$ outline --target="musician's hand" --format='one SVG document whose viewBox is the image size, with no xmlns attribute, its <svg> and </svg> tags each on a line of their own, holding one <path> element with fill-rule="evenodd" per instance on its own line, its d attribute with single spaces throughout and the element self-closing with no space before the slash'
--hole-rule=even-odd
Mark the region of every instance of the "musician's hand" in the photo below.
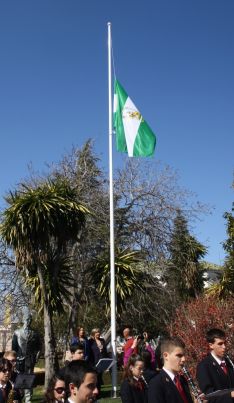
<svg viewBox="0 0 234 403">
<path fill-rule="evenodd" d="M 205 400 L 205 394 L 203 393 L 201 393 L 198 397 L 199 400 L 202 400 L 203 403 L 207 403 L 208 401 L 209 400 Z M 197 402 L 197 399 L 194 400 Z"/>
<path fill-rule="evenodd" d="M 234 391 L 231 392 L 231 397 L 234 398 Z"/>
</svg>

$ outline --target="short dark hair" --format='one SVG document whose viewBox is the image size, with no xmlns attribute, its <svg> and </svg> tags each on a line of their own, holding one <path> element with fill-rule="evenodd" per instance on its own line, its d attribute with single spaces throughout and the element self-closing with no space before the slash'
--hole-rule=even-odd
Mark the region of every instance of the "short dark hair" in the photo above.
<svg viewBox="0 0 234 403">
<path fill-rule="evenodd" d="M 75 353 L 77 350 L 81 350 L 84 351 L 84 346 L 83 344 L 78 342 L 78 343 L 71 345 L 70 346 L 70 351 L 71 353 Z"/>
<path fill-rule="evenodd" d="M 175 349 L 173 348 L 179 347 L 183 349 L 185 348 L 185 344 L 182 339 L 181 339 L 177 337 L 169 337 L 164 339 L 163 339 L 161 343 L 160 349 L 161 353 L 161 357 L 162 356 L 164 352 L 170 352 Z"/>
<path fill-rule="evenodd" d="M 144 368 L 147 369 L 152 369 L 152 362 L 151 364 L 152 357 L 150 351 L 146 350 L 145 350 L 141 352 L 141 356 L 144 363 Z"/>
<path fill-rule="evenodd" d="M 67 389 L 69 389 L 69 384 L 73 383 L 78 389 L 80 386 L 84 380 L 86 374 L 89 373 L 97 374 L 97 371 L 90 364 L 85 361 L 76 360 L 71 362 L 65 367 L 64 375 L 66 388 Z"/>
<path fill-rule="evenodd" d="M 226 338 L 225 332 L 222 330 L 218 328 L 213 328 L 209 330 L 208 330 L 206 334 L 206 339 L 208 343 L 214 343 L 215 339 L 215 338 L 224 339 Z"/>
<path fill-rule="evenodd" d="M 8 359 L 4 358 L 0 358 L 0 372 L 1 372 L 5 369 L 6 369 L 10 371 L 12 370 L 12 365 L 10 361 Z"/>
</svg>

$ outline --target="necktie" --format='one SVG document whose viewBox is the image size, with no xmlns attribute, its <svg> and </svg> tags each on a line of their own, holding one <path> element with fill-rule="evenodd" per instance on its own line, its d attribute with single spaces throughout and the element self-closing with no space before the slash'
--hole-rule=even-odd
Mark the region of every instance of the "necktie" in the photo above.
<svg viewBox="0 0 234 403">
<path fill-rule="evenodd" d="M 6 389 L 2 387 L 1 389 L 2 393 L 2 396 L 4 400 L 5 402 L 7 398 L 6 392 Z"/>
<path fill-rule="evenodd" d="M 174 382 L 177 388 L 184 403 L 188 403 L 188 401 L 186 397 L 185 393 L 180 381 L 179 375 L 176 375 L 174 379 Z"/>
<path fill-rule="evenodd" d="M 224 373 L 227 375 L 228 373 L 227 367 L 225 361 L 222 361 L 220 365 Z"/>
</svg>

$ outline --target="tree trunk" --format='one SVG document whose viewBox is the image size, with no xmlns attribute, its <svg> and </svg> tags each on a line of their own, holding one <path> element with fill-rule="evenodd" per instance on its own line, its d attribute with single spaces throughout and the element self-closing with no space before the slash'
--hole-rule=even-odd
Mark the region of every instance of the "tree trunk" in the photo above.
<svg viewBox="0 0 234 403">
<path fill-rule="evenodd" d="M 46 303 L 44 303 L 44 332 L 45 354 L 44 353 L 45 360 L 45 388 L 47 388 L 50 378 L 54 375 L 56 368 L 56 357 L 55 344 L 55 340 L 53 332 L 53 328 L 52 317 L 49 311 L 48 307 Z"/>
<path fill-rule="evenodd" d="M 43 270 L 39 264 L 37 270 L 40 283 L 41 290 L 44 302 L 43 306 L 44 322 L 44 347 L 45 369 L 45 388 L 47 388 L 50 379 L 54 374 L 57 368 L 55 343 L 55 339 L 53 329 L 53 325 L 52 314 L 49 308 L 49 303 L 46 288 L 45 282 L 43 274 Z"/>
</svg>

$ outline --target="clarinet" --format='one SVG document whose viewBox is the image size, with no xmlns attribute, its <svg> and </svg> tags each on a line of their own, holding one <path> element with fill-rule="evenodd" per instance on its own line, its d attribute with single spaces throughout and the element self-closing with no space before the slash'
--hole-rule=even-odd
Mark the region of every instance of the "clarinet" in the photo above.
<svg viewBox="0 0 234 403">
<path fill-rule="evenodd" d="M 233 371 L 234 369 L 234 364 L 229 355 L 227 354 L 226 353 L 225 357 L 229 363 L 232 367 Z"/>
<path fill-rule="evenodd" d="M 140 380 L 141 378 L 144 383 L 146 387 L 147 388 L 148 388 L 148 384 L 144 376 L 142 374 L 140 377 Z"/>
<path fill-rule="evenodd" d="M 192 392 L 198 403 L 202 403 L 202 401 L 200 397 L 198 396 L 201 394 L 194 381 L 190 373 L 186 367 L 184 366 L 183 365 L 182 370 L 191 388 Z"/>
</svg>

